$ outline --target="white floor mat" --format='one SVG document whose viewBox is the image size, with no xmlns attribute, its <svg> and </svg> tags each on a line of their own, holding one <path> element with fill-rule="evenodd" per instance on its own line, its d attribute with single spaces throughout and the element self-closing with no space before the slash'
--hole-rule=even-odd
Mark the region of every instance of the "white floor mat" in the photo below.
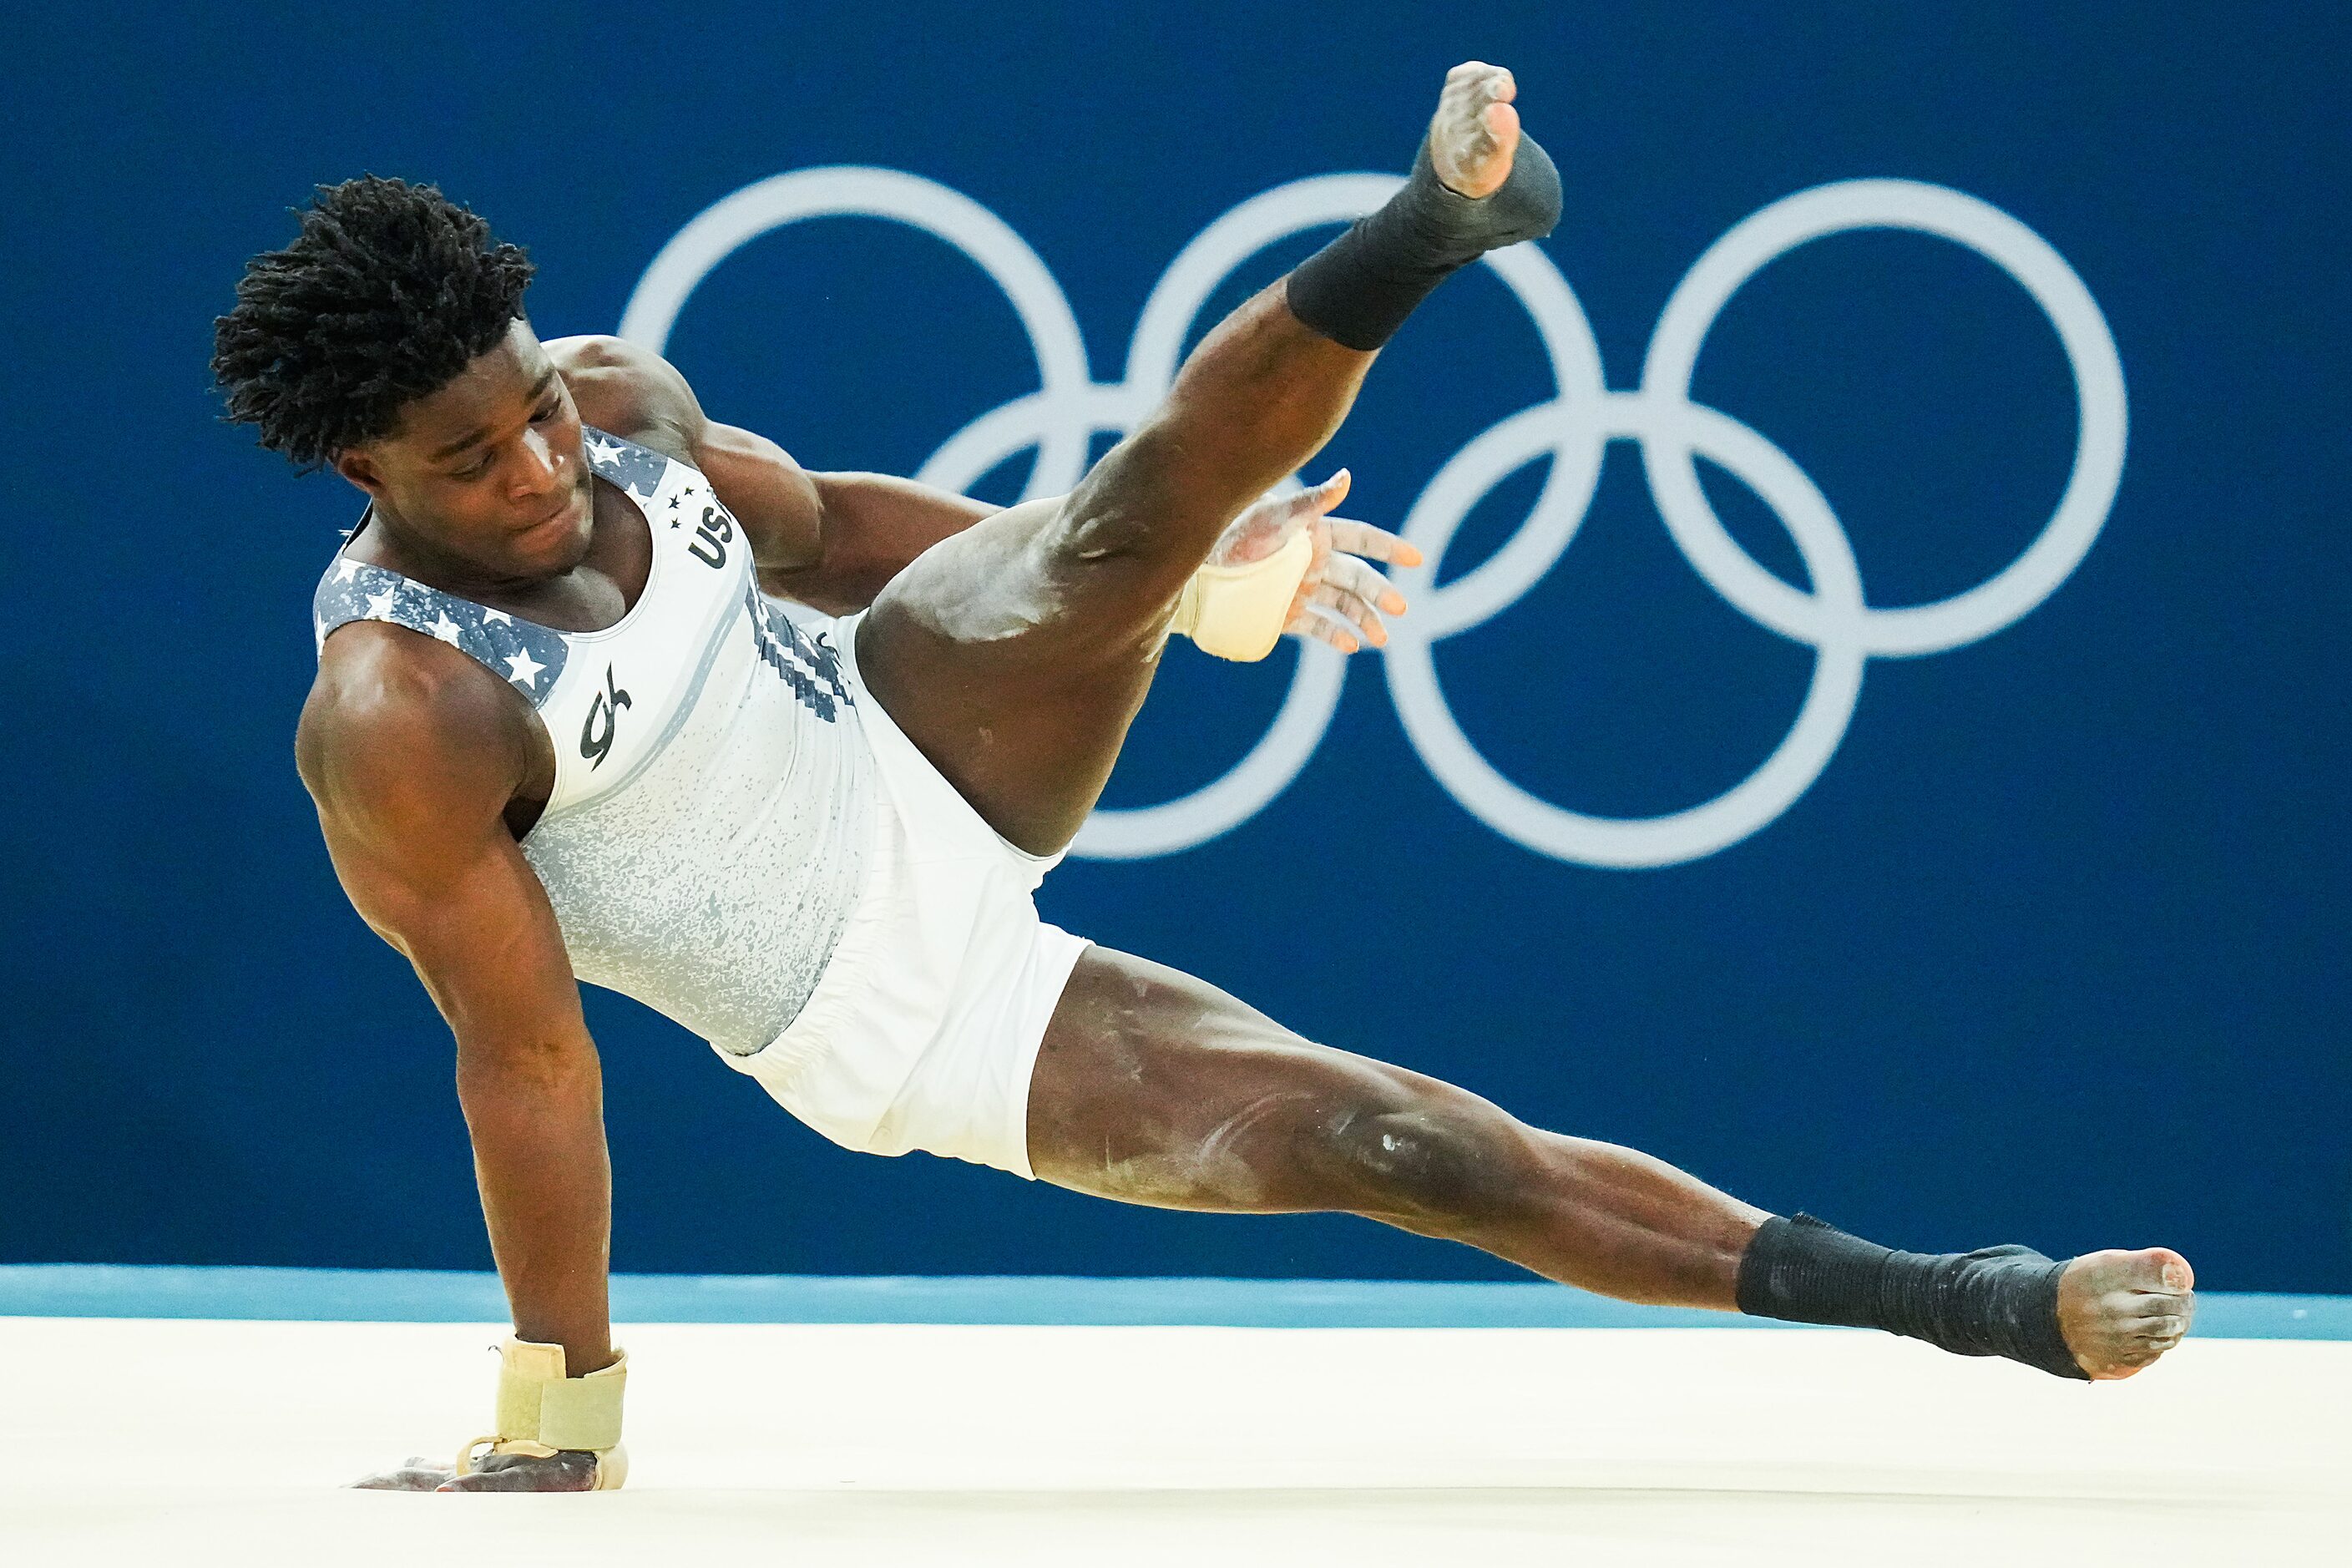
<svg viewBox="0 0 2352 1568">
<path fill-rule="evenodd" d="M 2090 1387 L 1863 1332 L 1719 1330 L 1266 1330 L 1202 1328 L 630 1325 L 629 1488 L 590 1498 L 352 1493 L 339 1485 L 411 1453 L 448 1451 L 487 1424 L 499 1327 L 457 1325 L 0 1318 L 0 1564 L 654 1564 L 919 1565 L 1369 1564 L 1970 1564 L 2352 1562 L 2352 1342 L 2194 1340 L 2137 1380 Z"/>
</svg>

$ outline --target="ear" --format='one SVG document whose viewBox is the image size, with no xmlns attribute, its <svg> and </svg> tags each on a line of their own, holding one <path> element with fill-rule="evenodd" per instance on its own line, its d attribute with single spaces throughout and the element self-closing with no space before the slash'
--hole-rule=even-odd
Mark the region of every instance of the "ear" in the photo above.
<svg viewBox="0 0 2352 1568">
<path fill-rule="evenodd" d="M 364 450 L 354 447 L 338 451 L 331 459 L 331 466 L 338 474 L 375 500 L 383 500 L 386 495 L 381 469 Z"/>
</svg>

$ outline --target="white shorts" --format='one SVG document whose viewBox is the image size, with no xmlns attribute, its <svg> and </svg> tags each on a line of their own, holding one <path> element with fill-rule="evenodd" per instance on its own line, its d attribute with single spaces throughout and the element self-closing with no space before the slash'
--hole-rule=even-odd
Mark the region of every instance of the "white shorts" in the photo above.
<svg viewBox="0 0 2352 1568">
<path fill-rule="evenodd" d="M 877 767 L 879 820 L 863 885 L 815 989 L 791 1026 L 751 1056 L 719 1055 L 731 1067 L 754 1078 L 788 1110 L 823 1135 L 852 1150 L 896 1156 L 918 1149 L 1034 1177 L 1027 1154 L 1027 1103 L 1033 1068 L 1049 1018 L 1087 942 L 1039 919 L 1033 893 L 1061 856 L 1034 857 L 1003 839 L 923 756 L 866 689 L 854 658 L 859 615 L 834 626 L 840 669 Z"/>
</svg>

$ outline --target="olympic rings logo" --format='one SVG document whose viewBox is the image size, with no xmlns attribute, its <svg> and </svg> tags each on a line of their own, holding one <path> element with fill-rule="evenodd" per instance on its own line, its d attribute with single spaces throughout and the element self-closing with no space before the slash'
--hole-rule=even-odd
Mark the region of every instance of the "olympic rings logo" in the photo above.
<svg viewBox="0 0 2352 1568">
<path fill-rule="evenodd" d="M 2030 613 L 2073 572 L 2104 527 L 2121 477 L 2128 417 L 2121 364 L 2102 311 L 2067 262 L 2032 229 L 1982 200 L 1932 184 L 1885 179 L 1836 182 L 1783 197 L 1738 223 L 1704 253 L 1671 295 L 1649 345 L 1637 390 L 1609 390 L 1594 335 L 1573 291 L 1540 248 L 1524 244 L 1485 258 L 1530 316 L 1546 349 L 1557 395 L 1496 423 L 1445 463 L 1416 500 L 1401 531 L 1424 552 L 1424 566 L 1398 575 L 1416 606 L 1396 627 L 1382 668 L 1407 736 L 1436 779 L 1479 821 L 1530 849 L 1566 861 L 1617 868 L 1660 867 L 1706 857 L 1749 837 L 1785 812 L 1822 773 L 1846 731 L 1869 658 L 1939 653 L 1986 637 Z M 1969 247 L 2008 272 L 2048 315 L 2070 363 L 2079 407 L 2078 446 L 2067 486 L 2043 531 L 2012 563 L 1976 587 L 1935 603 L 1892 608 L 1868 605 L 1850 542 L 1828 502 L 1787 454 L 1747 424 L 1689 399 L 1692 373 L 1706 333 L 1732 296 L 1766 264 L 1813 239 L 1865 227 L 1916 230 Z M 1539 798 L 1488 764 L 1454 718 L 1437 677 L 1435 645 L 1502 612 L 1554 567 L 1585 516 L 1610 443 L 1636 443 L 1668 534 L 1702 581 L 1755 622 L 1815 650 L 1815 665 L 1800 713 L 1784 739 L 1745 780 L 1704 805 L 1644 819 L 1583 816 Z M 1066 492 L 1082 477 L 1092 434 L 1131 430 L 1171 384 L 1188 328 L 1233 269 L 1274 241 L 1376 208 L 1401 182 L 1391 175 L 1345 174 L 1303 179 L 1248 199 L 1216 220 L 1178 255 L 1144 305 L 1120 383 L 1097 384 L 1072 309 L 1041 258 L 996 215 L 951 188 L 888 168 L 824 167 L 781 174 L 740 189 L 697 216 L 659 251 L 627 302 L 620 335 L 659 351 L 691 290 L 734 249 L 778 226 L 824 216 L 895 219 L 947 241 L 976 262 L 1006 294 L 1033 342 L 1041 386 L 977 417 L 939 448 L 919 471 L 922 481 L 959 491 L 1020 451 L 1036 450 L 1027 498 Z M 1073 847 L 1080 855 L 1126 859 L 1196 847 L 1248 819 L 1290 784 L 1320 742 L 1339 704 L 1347 660 L 1309 642 L 1273 726 L 1233 769 L 1199 791 L 1153 807 L 1097 811 Z M 1795 542 L 1811 587 L 1793 588 L 1748 556 L 1716 517 L 1696 476 L 1699 457 L 1722 468 L 1768 504 Z M 1489 559 L 1441 588 L 1435 577 L 1458 527 L 1490 488 L 1538 458 L 1551 463 L 1544 489 L 1518 531 Z"/>
</svg>

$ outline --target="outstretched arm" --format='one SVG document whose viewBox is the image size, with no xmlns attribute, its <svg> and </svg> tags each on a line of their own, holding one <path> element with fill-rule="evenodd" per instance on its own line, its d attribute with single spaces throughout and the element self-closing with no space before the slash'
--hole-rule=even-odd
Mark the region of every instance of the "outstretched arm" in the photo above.
<svg viewBox="0 0 2352 1568">
<path fill-rule="evenodd" d="M 573 1378 L 613 1364 L 607 1293 L 611 1182 L 601 1107 L 601 1069 L 552 909 L 504 821 L 505 808 L 546 758 L 520 697 L 461 653 L 398 627 L 361 623 L 331 638 L 298 735 L 298 763 L 315 800 L 334 867 L 352 903 L 375 931 L 410 960 L 456 1036 L 458 1097 L 471 1134 L 480 1203 L 519 1338 L 562 1346 Z M 449 1466 L 412 1465 L 362 1484 L 424 1489 L 447 1482 L 457 1489 L 574 1489 L 594 1479 L 594 1461 L 582 1454 L 451 1480 Z"/>
</svg>

